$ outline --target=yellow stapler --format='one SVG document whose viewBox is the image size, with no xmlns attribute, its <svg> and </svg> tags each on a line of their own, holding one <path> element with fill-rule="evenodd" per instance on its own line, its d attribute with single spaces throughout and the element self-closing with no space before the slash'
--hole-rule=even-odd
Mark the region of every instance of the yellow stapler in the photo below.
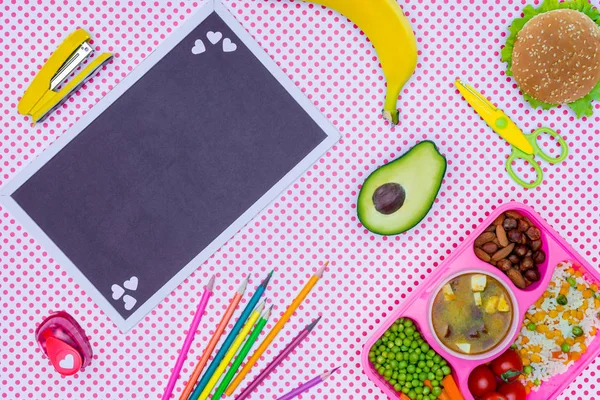
<svg viewBox="0 0 600 400">
<path fill-rule="evenodd" d="M 63 104 L 71 94 L 77 90 L 101 68 L 112 59 L 113 53 L 103 53 L 89 64 L 76 76 L 66 84 L 58 91 L 54 91 L 94 52 L 89 43 L 90 36 L 84 29 L 78 29 L 69 35 L 50 57 L 46 63 L 35 77 L 21 99 L 18 105 L 18 112 L 23 115 L 30 115 L 32 119 L 32 126 L 42 121 L 52 112 Z"/>
</svg>

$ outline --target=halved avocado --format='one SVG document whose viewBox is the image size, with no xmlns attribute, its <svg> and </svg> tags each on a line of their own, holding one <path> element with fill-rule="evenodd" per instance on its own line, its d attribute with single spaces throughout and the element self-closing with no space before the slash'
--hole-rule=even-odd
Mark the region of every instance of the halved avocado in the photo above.
<svg viewBox="0 0 600 400">
<path fill-rule="evenodd" d="M 435 144 L 430 141 L 423 141 L 416 145 L 401 157 L 379 168 L 370 174 L 365 181 L 358 196 L 357 210 L 359 221 L 369 230 L 380 235 L 393 235 L 407 231 L 419 223 L 426 215 L 430 209 L 439 191 L 446 169 L 446 158 L 439 153 Z"/>
</svg>

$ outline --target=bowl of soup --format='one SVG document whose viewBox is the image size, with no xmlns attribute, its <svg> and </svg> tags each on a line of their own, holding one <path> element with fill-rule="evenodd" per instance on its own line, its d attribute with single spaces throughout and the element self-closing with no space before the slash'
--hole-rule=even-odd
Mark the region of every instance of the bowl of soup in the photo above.
<svg viewBox="0 0 600 400">
<path fill-rule="evenodd" d="M 517 302 L 513 292 L 502 280 L 486 272 L 473 270 L 460 272 L 451 276 L 442 282 L 436 289 L 429 305 L 430 326 L 436 340 L 446 351 L 458 357 L 474 360 L 490 357 L 505 349 L 515 335 L 519 325 L 518 316 Z"/>
</svg>

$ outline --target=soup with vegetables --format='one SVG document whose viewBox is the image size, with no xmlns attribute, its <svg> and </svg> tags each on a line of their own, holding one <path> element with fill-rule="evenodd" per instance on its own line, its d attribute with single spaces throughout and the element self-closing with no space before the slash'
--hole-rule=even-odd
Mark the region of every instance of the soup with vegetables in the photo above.
<svg viewBox="0 0 600 400">
<path fill-rule="evenodd" d="M 479 354 L 487 352 L 497 346 L 505 337 L 511 327 L 513 316 L 513 307 L 511 299 L 505 287 L 493 277 L 484 274 L 468 273 L 454 278 L 444 285 L 435 298 L 432 309 L 432 321 L 435 333 L 439 339 L 446 347 L 463 354 Z"/>
</svg>

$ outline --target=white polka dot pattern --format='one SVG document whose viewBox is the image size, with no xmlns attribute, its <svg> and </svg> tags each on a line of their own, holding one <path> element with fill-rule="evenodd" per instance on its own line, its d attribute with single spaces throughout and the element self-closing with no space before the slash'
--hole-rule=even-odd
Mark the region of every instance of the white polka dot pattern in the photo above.
<svg viewBox="0 0 600 400">
<path fill-rule="evenodd" d="M 363 33 L 348 20 L 326 9 L 297 1 L 227 0 L 227 7 L 286 73 L 340 130 L 343 139 L 264 211 L 236 235 L 127 335 L 120 333 L 77 284 L 6 210 L 0 210 L 0 386 L 3 399 L 159 399 L 168 379 L 200 295 L 211 274 L 217 273 L 216 291 L 181 375 L 188 377 L 226 307 L 230 295 L 247 273 L 252 273 L 253 289 L 270 269 L 277 269 L 268 291 L 269 302 L 275 305 L 274 321 L 323 259 L 332 260 L 328 271 L 250 375 L 256 374 L 301 328 L 320 312 L 325 315 L 318 329 L 260 387 L 254 398 L 274 399 L 325 370 L 340 365 L 342 371 L 301 398 L 326 399 L 385 398 L 366 377 L 360 367 L 361 345 L 381 321 L 498 205 L 513 199 L 531 205 L 595 266 L 599 265 L 600 149 L 600 104 L 594 118 L 578 120 L 565 108 L 544 112 L 531 109 L 521 98 L 511 77 L 506 77 L 498 56 L 511 19 L 518 16 L 524 2 L 511 0 L 479 2 L 409 0 L 400 1 L 418 37 L 419 69 L 401 94 L 401 125 L 392 128 L 380 118 L 385 84 L 375 52 Z M 203 2 L 63 1 L 0 2 L 0 185 L 8 181 L 107 93 Z M 360 183 L 376 167 L 401 155 L 420 139 L 434 140 L 448 159 L 448 171 L 440 194 L 429 216 L 407 234 L 386 238 L 373 235 L 360 226 L 354 210 Z M 94 39 L 94 49 L 116 53 L 116 59 L 40 126 L 33 127 L 15 111 L 18 99 L 56 45 L 77 26 L 88 28 Z M 544 165 L 545 182 L 535 190 L 525 190 L 512 183 L 503 168 L 510 147 L 483 124 L 454 89 L 453 82 L 458 76 L 470 81 L 508 113 L 527 132 L 545 124 L 558 130 L 567 140 L 571 150 L 567 162 L 554 166 Z M 64 309 L 73 315 L 89 333 L 95 354 L 91 367 L 72 377 L 60 377 L 34 344 L 34 328 L 50 311 Z M 596 361 L 560 396 L 564 399 L 587 399 L 600 396 L 597 374 L 600 366 Z"/>
</svg>

